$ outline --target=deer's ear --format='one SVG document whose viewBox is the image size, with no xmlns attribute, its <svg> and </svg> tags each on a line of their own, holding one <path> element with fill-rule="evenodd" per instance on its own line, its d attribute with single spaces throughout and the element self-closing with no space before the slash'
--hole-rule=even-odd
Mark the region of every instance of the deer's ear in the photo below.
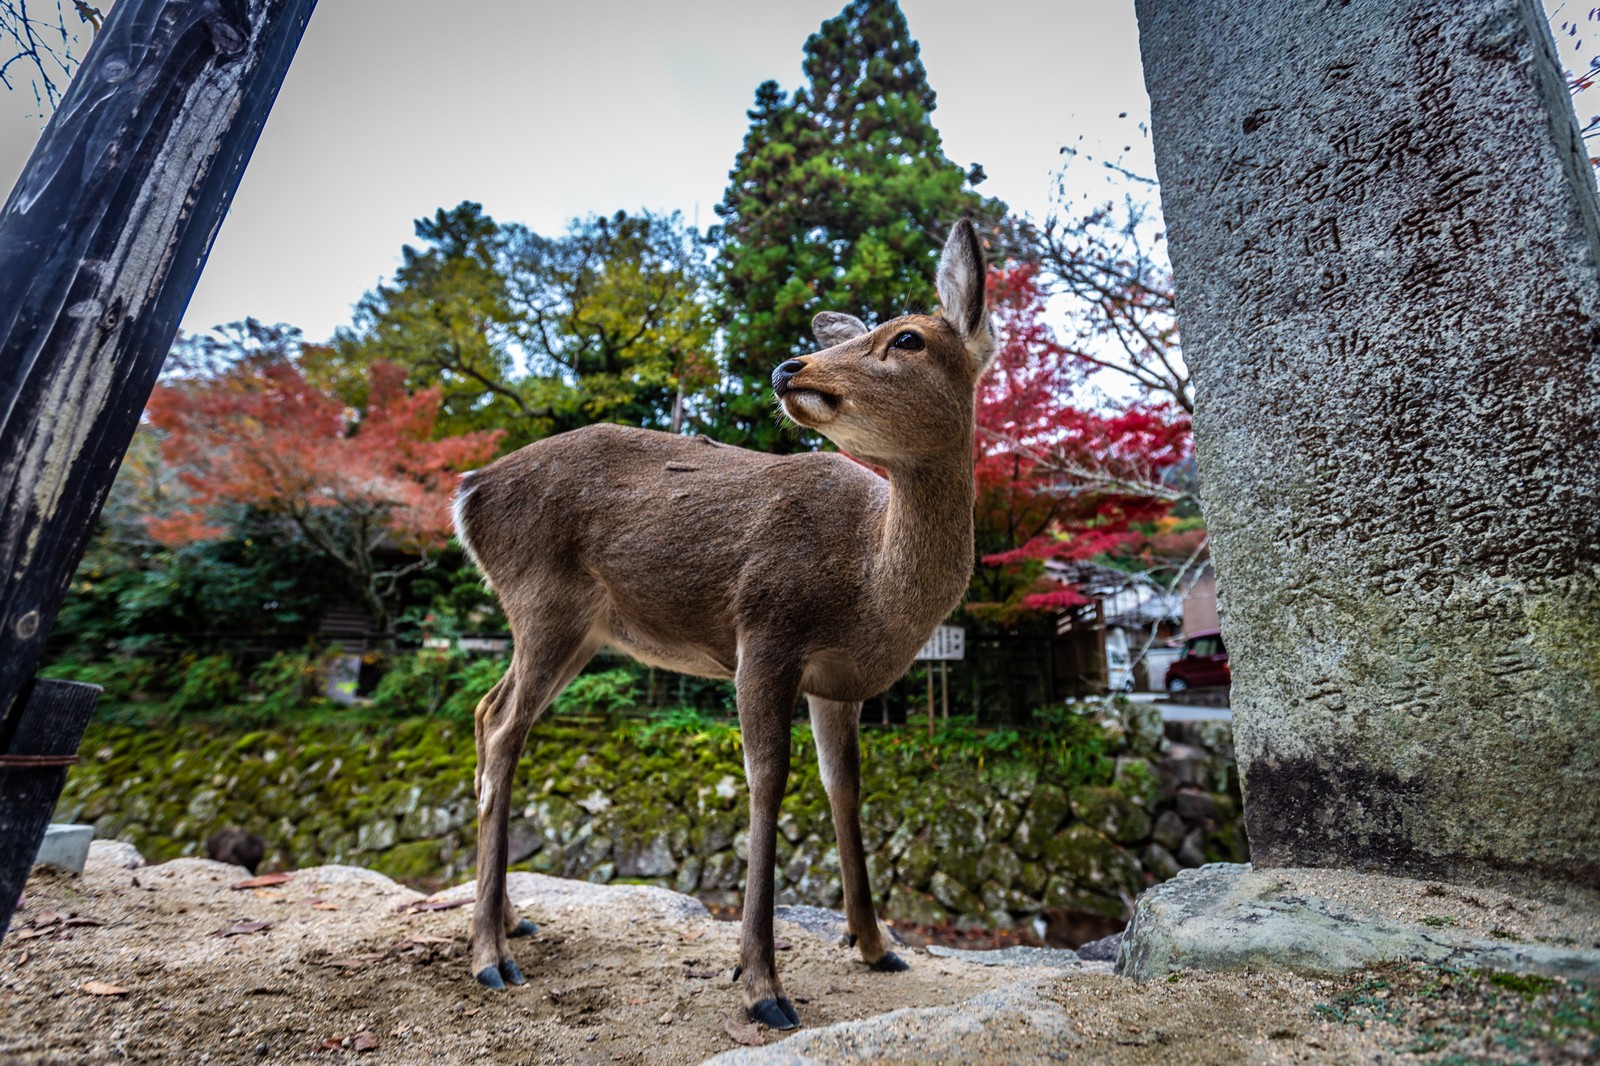
<svg viewBox="0 0 1600 1066">
<path fill-rule="evenodd" d="M 869 332 L 868 327 L 859 319 L 849 314 L 827 311 L 818 313 L 814 318 L 812 325 L 813 333 L 819 343 L 825 348 L 851 340 Z"/>
<path fill-rule="evenodd" d="M 986 275 L 982 247 L 972 222 L 962 219 L 953 229 L 944 247 L 936 279 L 936 288 L 940 302 L 940 314 L 958 333 L 980 373 L 994 357 L 996 345 L 984 297 Z"/>
</svg>

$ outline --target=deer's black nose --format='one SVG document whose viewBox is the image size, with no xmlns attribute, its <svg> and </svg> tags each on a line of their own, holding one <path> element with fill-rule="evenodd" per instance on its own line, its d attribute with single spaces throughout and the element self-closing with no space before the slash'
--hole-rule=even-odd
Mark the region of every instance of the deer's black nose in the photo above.
<svg viewBox="0 0 1600 1066">
<path fill-rule="evenodd" d="M 807 365 L 801 359 L 792 359 L 783 363 L 774 370 L 772 377 L 772 383 L 774 391 L 781 394 L 788 386 L 791 379 Z"/>
</svg>

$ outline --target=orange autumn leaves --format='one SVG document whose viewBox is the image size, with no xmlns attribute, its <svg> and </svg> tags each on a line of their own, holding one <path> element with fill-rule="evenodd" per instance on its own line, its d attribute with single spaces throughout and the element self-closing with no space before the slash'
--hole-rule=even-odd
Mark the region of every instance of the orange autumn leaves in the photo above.
<svg viewBox="0 0 1600 1066">
<path fill-rule="evenodd" d="M 457 473 L 491 459 L 502 431 L 481 431 L 432 440 L 442 398 L 437 387 L 407 393 L 404 369 L 381 361 L 370 366 L 366 407 L 359 412 L 309 383 L 296 365 L 286 361 L 240 364 L 219 376 L 158 386 L 147 405 L 149 422 L 163 434 L 162 453 L 186 491 L 170 511 L 144 520 L 150 537 L 170 547 L 225 535 L 223 509 L 240 505 L 303 523 L 315 513 L 332 512 L 402 550 L 423 553 L 441 547 L 450 534 L 449 501 Z"/>
</svg>

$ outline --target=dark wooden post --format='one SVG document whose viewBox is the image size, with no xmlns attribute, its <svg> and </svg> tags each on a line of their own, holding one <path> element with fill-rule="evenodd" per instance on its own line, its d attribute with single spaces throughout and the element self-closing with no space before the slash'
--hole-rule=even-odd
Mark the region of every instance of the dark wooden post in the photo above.
<svg viewBox="0 0 1600 1066">
<path fill-rule="evenodd" d="M 70 759 L 81 739 L 84 715 L 57 713 L 74 700 L 33 692 L 37 662 L 64 595 L 316 0 L 120 0 L 113 8 L 0 214 L 0 768 L 38 770 L 41 759 Z M 19 883 L 38 848 L 44 822 L 14 810 L 0 817 L 0 887 Z M 0 774 L 0 803 L 54 804 L 64 775 L 56 773 L 53 787 L 22 789 L 11 774 Z M 16 900 L 11 891 L 0 891 L 0 936 L 5 931 Z"/>
</svg>

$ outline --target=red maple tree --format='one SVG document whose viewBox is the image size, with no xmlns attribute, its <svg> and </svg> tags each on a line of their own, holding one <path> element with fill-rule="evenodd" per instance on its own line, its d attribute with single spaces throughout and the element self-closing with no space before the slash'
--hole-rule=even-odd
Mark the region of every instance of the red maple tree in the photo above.
<svg viewBox="0 0 1600 1066">
<path fill-rule="evenodd" d="M 1075 392 L 1085 379 L 1085 360 L 1059 341 L 1045 319 L 1044 294 L 1035 265 L 1026 263 L 991 272 L 989 293 L 1001 344 L 994 363 L 979 389 L 975 449 L 979 562 L 968 612 L 1006 624 L 1030 612 L 1059 609 L 1087 602 L 1077 588 L 1048 576 L 1041 563 L 1047 560 L 1081 561 L 1139 541 L 1131 526 L 1163 517 L 1181 494 L 1166 484 L 1166 472 L 1189 456 L 1190 428 L 1187 414 L 1167 404 L 1135 403 L 1120 410 L 1095 410 L 1075 403 Z"/>
<path fill-rule="evenodd" d="M 442 398 L 437 388 L 405 392 L 406 369 L 385 362 L 371 365 L 366 406 L 359 412 L 309 384 L 291 360 L 245 360 L 216 376 L 157 386 L 146 408 L 150 423 L 161 432 L 163 461 L 176 469 L 187 496 L 170 512 L 145 519 L 151 537 L 169 547 L 226 535 L 228 510 L 244 507 L 283 518 L 286 526 L 349 573 L 380 634 L 391 631 L 397 582 L 405 574 L 429 564 L 451 534 L 449 503 L 456 473 L 493 457 L 502 431 L 481 431 L 432 440 Z"/>
</svg>

